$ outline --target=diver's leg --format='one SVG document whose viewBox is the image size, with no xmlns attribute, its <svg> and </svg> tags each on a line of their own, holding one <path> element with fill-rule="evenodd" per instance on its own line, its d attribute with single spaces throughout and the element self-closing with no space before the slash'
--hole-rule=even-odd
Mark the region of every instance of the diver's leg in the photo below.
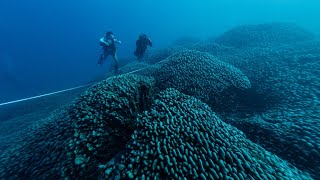
<svg viewBox="0 0 320 180">
<path fill-rule="evenodd" d="M 138 54 L 137 49 L 136 51 L 135 49 L 134 54 L 137 58 Z"/>
<path fill-rule="evenodd" d="M 103 61 L 105 61 L 110 54 L 106 49 L 104 52 L 104 54 L 103 57 L 104 55 Z"/>
<path fill-rule="evenodd" d="M 113 58 L 115 62 L 115 66 L 114 67 L 115 69 L 115 73 L 119 72 L 118 71 L 118 59 L 116 51 L 113 53 Z"/>
<path fill-rule="evenodd" d="M 106 59 L 108 55 L 107 51 L 105 50 L 104 49 L 100 56 L 100 58 L 98 62 L 98 64 L 102 65 Z"/>
<path fill-rule="evenodd" d="M 118 58 L 116 52 L 113 54 L 113 57 L 117 65 L 118 65 Z"/>
<path fill-rule="evenodd" d="M 100 57 L 97 64 L 102 65 L 103 64 L 104 54 L 105 53 L 101 53 L 100 56 Z"/>
<path fill-rule="evenodd" d="M 137 50 L 137 58 L 140 63 L 143 57 L 143 54 L 142 53 L 141 48 Z"/>
</svg>

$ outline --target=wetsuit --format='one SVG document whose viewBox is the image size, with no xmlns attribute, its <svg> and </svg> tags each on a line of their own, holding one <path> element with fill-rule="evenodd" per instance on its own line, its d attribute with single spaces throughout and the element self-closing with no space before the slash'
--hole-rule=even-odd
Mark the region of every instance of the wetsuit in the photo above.
<svg viewBox="0 0 320 180">
<path fill-rule="evenodd" d="M 148 45 L 152 47 L 152 41 L 147 37 L 139 37 L 139 38 L 136 42 L 136 49 L 134 53 L 134 54 L 139 60 L 142 59 L 146 51 Z"/>
<path fill-rule="evenodd" d="M 118 69 L 118 60 L 116 52 L 117 51 L 116 44 L 121 44 L 121 41 L 120 41 L 116 39 L 112 36 L 105 36 L 100 39 L 100 45 L 101 45 L 103 49 L 103 52 L 100 56 L 100 60 L 99 58 L 98 64 L 102 65 L 104 60 L 110 55 L 112 56 L 115 62 L 115 71 L 119 70 Z"/>
</svg>

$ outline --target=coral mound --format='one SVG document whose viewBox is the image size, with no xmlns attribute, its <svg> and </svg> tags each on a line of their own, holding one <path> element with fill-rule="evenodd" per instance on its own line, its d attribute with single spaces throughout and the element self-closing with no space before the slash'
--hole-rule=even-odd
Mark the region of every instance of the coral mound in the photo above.
<svg viewBox="0 0 320 180">
<path fill-rule="evenodd" d="M 215 41 L 218 43 L 223 45 L 236 47 L 240 48 L 266 45 L 271 43 L 274 44 L 288 44 L 312 40 L 316 37 L 313 34 L 302 28 L 294 24 L 286 23 L 266 23 L 268 24 L 250 25 L 244 25 L 236 27 L 225 33 L 219 37 Z"/>
<path fill-rule="evenodd" d="M 101 166 L 105 171 L 105 177 L 108 179 L 112 178 L 131 179 L 135 178 L 142 179 L 234 179 L 307 179 L 311 177 L 291 167 L 287 163 L 276 156 L 269 153 L 259 146 L 246 139 L 242 132 L 220 120 L 211 110 L 209 106 L 194 98 L 183 94 L 174 89 L 167 89 L 159 94 L 151 109 L 139 115 L 137 121 L 137 127 L 130 142 L 127 146 L 127 151 L 117 160 L 113 160 L 105 166 Z"/>
<path fill-rule="evenodd" d="M 87 91 L 73 104 L 45 119 L 31 130 L 16 147 L 9 148 L 6 152 L 0 155 L 0 177 L 6 179 L 14 178 L 15 179 L 59 179 L 64 178 L 77 179 L 80 177 L 86 179 L 97 176 L 97 168 L 98 164 L 107 162 L 120 150 L 124 147 L 133 132 L 132 123 L 138 113 L 146 109 L 152 100 L 150 96 L 154 82 L 153 78 L 134 75 L 124 76 L 114 77 L 99 83 L 92 87 Z"/>
<path fill-rule="evenodd" d="M 238 69 L 231 65 L 221 61 L 209 54 L 191 50 L 184 50 L 186 51 L 181 51 L 174 54 L 158 64 L 155 69 L 147 74 L 155 77 L 159 88 L 163 90 L 167 88 L 174 88 L 185 94 L 193 96 L 202 100 L 212 105 L 220 105 L 227 104 L 228 100 L 233 100 L 233 96 L 238 92 L 250 88 L 250 82 L 246 76 Z M 145 74 L 145 71 L 137 73 Z M 224 96 L 228 92 L 228 97 Z"/>
<path fill-rule="evenodd" d="M 248 94 L 247 98 L 251 105 L 236 113 L 238 114 L 245 111 L 252 111 L 252 116 L 233 118 L 228 114 L 225 120 L 230 119 L 230 123 L 246 133 L 248 138 L 261 145 L 268 150 L 278 155 L 302 170 L 306 170 L 316 177 L 320 176 L 320 110 L 320 80 L 319 76 L 320 58 L 320 41 L 309 42 L 283 46 L 279 46 L 272 48 L 251 48 L 241 52 L 236 56 L 243 58 L 233 59 L 224 59 L 228 62 L 234 65 L 243 71 L 249 78 L 257 96 L 250 101 L 249 98 L 253 93 Z"/>
</svg>

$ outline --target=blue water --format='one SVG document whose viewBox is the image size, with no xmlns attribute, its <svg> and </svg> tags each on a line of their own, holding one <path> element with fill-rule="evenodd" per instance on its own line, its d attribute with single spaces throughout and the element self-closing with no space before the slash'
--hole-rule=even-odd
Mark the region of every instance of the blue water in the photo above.
<svg viewBox="0 0 320 180">
<path fill-rule="evenodd" d="M 0 102 L 8 101 L 70 87 L 83 83 L 103 74 L 110 69 L 106 66 L 100 68 L 95 65 L 101 51 L 97 41 L 106 31 L 112 30 L 123 43 L 119 48 L 118 54 L 120 58 L 132 57 L 136 38 L 142 32 L 147 33 L 152 39 L 155 47 L 163 47 L 168 45 L 177 38 L 183 36 L 190 36 L 198 38 L 205 38 L 214 36 L 238 24 L 271 22 L 276 21 L 297 23 L 316 32 L 320 31 L 318 20 L 320 16 L 317 1 L 282 0 L 264 1 L 247 0 L 243 1 L 216 1 L 202 0 L 195 2 L 190 0 L 186 1 L 181 0 L 173 2 L 169 0 L 157 1 L 138 0 L 133 2 L 99 0 L 94 2 L 84 1 L 42 1 L 38 0 L 28 1 L 19 0 L 15 1 L 0 1 L 0 85 Z"/>
</svg>

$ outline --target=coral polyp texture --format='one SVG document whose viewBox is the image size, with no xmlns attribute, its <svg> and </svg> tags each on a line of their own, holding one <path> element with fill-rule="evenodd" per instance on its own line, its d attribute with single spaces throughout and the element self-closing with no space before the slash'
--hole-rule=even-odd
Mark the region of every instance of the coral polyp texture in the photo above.
<svg viewBox="0 0 320 180">
<path fill-rule="evenodd" d="M 167 89 L 159 94 L 150 110 L 146 111 L 138 116 L 137 120 L 137 127 L 132 136 L 131 140 L 127 145 L 127 150 L 118 161 L 115 160 L 106 165 L 102 166 L 105 170 L 105 178 L 110 179 L 115 178 L 132 179 L 136 178 L 141 179 L 253 179 L 309 179 L 309 176 L 292 167 L 286 162 L 257 145 L 246 139 L 245 135 L 240 131 L 222 121 L 212 112 L 210 107 L 193 97 L 185 95 L 174 89 Z"/>
<path fill-rule="evenodd" d="M 283 158 L 300 168 L 309 172 L 315 177 L 319 177 L 320 167 L 320 118 L 320 102 L 319 98 L 320 92 L 320 79 L 319 75 L 320 59 L 320 43 L 316 39 L 312 40 L 313 35 L 309 36 L 307 32 L 305 38 L 300 38 L 295 41 L 282 41 L 269 43 L 269 45 L 265 47 L 265 41 L 254 47 L 245 46 L 240 49 L 229 47 L 222 51 L 215 47 L 212 47 L 212 43 L 203 44 L 201 49 L 214 55 L 221 60 L 233 65 L 238 68 L 247 76 L 251 83 L 252 87 L 245 100 L 246 106 L 234 114 L 227 113 L 223 116 L 227 122 L 237 127 L 247 134 L 250 139 Z M 291 29 L 287 26 L 292 35 L 293 31 L 301 37 L 307 31 L 293 25 Z M 225 39 L 237 39 L 237 33 L 227 33 L 223 35 Z M 281 29 L 274 28 L 274 33 L 281 34 Z M 250 29 L 254 29 L 255 25 L 251 25 Z M 240 31 L 242 31 L 240 27 L 235 27 Z M 195 45 L 195 49 L 199 48 L 199 45 Z M 238 114 L 236 118 L 232 115 Z M 283 28 L 287 25 L 281 25 Z"/>
<path fill-rule="evenodd" d="M 319 42 L 295 44 L 294 45 L 278 46 L 274 49 L 253 48 L 242 52 L 238 61 L 234 60 L 228 61 L 230 63 L 241 69 L 249 78 L 257 96 L 255 101 L 250 101 L 257 106 L 246 107 L 246 111 L 251 109 L 252 116 L 241 118 L 235 118 L 229 122 L 248 134 L 249 138 L 277 154 L 302 169 L 306 169 L 319 177 L 320 167 L 320 118 L 320 102 L 319 98 L 320 92 L 320 80 L 319 76 L 320 58 L 320 49 Z M 258 111 L 255 107 L 264 107 Z"/>
<path fill-rule="evenodd" d="M 251 86 L 249 79 L 240 70 L 229 64 L 219 60 L 210 54 L 192 50 L 185 50 L 176 53 L 152 67 L 138 72 L 137 73 L 150 75 L 156 78 L 158 86 L 157 87 L 161 90 L 168 88 L 175 88 L 184 93 L 198 98 L 212 105 L 217 105 L 217 108 L 222 108 L 222 106 L 227 104 L 227 101 L 231 101 L 237 94 L 239 92 L 249 89 Z"/>
<path fill-rule="evenodd" d="M 28 132 L 20 143 L 0 155 L 0 177 L 7 179 L 13 178 L 24 179 L 52 179 L 69 178 L 73 179 L 82 178 L 91 178 L 97 176 L 97 168 L 99 163 L 105 163 L 124 147 L 128 139 L 133 131 L 132 127 L 132 122 L 137 113 L 147 108 L 151 102 L 153 78 L 143 77 L 133 75 L 129 76 L 114 77 L 95 85 L 88 90 L 72 104 L 41 121 Z"/>
</svg>

